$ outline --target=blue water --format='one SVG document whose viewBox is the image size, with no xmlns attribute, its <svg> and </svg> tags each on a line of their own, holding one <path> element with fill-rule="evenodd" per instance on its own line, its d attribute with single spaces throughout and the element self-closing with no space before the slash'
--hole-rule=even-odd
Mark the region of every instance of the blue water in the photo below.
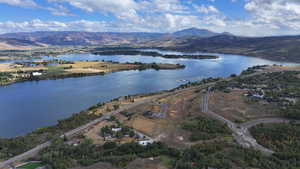
<svg viewBox="0 0 300 169">
<path fill-rule="evenodd" d="M 167 59 L 158 57 L 134 56 L 97 56 L 90 54 L 73 54 L 69 55 L 63 55 L 58 58 L 72 61 L 77 60 L 108 60 L 122 62 L 137 62 L 150 63 L 154 62 L 161 63 L 177 63 L 186 65 L 186 69 L 174 70 L 163 70 L 127 71 L 112 73 L 102 76 L 95 76 L 54 80 L 49 80 L 18 83 L 7 86 L 0 87 L 0 137 L 11 137 L 23 135 L 38 128 L 56 124 L 57 120 L 66 118 L 99 102 L 105 102 L 117 97 L 133 94 L 154 92 L 174 88 L 188 81 L 198 80 L 209 77 L 226 77 L 233 73 L 238 74 L 243 70 L 254 65 L 277 64 L 290 64 L 277 62 L 251 57 L 232 55 L 217 54 L 221 58 L 214 60 L 176 59 Z M 173 52 L 163 52 L 166 53 L 175 53 Z"/>
</svg>

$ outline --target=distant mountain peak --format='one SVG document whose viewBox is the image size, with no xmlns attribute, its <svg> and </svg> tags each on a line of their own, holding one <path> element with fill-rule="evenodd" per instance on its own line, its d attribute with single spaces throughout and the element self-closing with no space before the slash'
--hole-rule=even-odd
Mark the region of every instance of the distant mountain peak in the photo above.
<svg viewBox="0 0 300 169">
<path fill-rule="evenodd" d="M 178 37 L 187 36 L 192 36 L 205 37 L 209 37 L 219 35 L 219 33 L 213 32 L 209 30 L 205 29 L 200 29 L 195 27 L 191 27 L 193 28 L 190 28 L 178 31 L 173 33 L 174 36 L 180 36 Z"/>
</svg>

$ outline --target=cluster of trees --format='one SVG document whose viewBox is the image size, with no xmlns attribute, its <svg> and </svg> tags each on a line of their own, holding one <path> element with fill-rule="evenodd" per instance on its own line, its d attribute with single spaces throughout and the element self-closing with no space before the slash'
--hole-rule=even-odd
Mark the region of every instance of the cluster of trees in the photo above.
<svg viewBox="0 0 300 169">
<path fill-rule="evenodd" d="M 217 89 L 223 89 L 228 87 L 232 87 L 241 88 L 255 89 L 263 87 L 263 89 L 268 90 L 273 90 L 281 93 L 279 93 L 282 97 L 287 96 L 285 97 L 292 96 L 300 96 L 298 92 L 300 92 L 298 89 L 300 81 L 300 79 L 295 76 L 300 72 L 287 71 L 283 71 L 285 72 L 280 72 L 266 73 L 254 75 L 253 76 L 243 77 L 237 76 L 239 77 L 232 79 L 234 80 L 227 81 L 223 81 L 219 82 L 216 86 Z"/>
<path fill-rule="evenodd" d="M 31 134 L 25 137 L 18 137 L 10 139 L 0 139 L 0 161 L 3 160 L 10 158 L 14 156 L 22 153 L 34 147 L 35 145 L 40 144 L 44 136 L 40 137 L 42 138 L 36 137 L 36 134 Z"/>
<path fill-rule="evenodd" d="M 8 139 L 2 138 L 0 138 L 0 159 L 7 159 L 22 153 L 31 149 L 37 145 L 49 140 L 59 136 L 60 135 L 75 128 L 85 124 L 95 119 L 100 117 L 100 116 L 92 114 L 88 114 L 86 111 L 82 111 L 81 113 L 75 114 L 69 118 L 62 120 L 58 121 L 58 124 L 54 126 L 39 129 L 35 131 L 24 136 L 17 137 Z"/>
<path fill-rule="evenodd" d="M 283 110 L 286 117 L 292 119 L 296 120 L 300 120 L 300 101 L 297 101 L 296 104 L 289 106 L 287 109 Z"/>
<path fill-rule="evenodd" d="M 266 73 L 248 77 L 242 78 L 238 78 L 236 79 L 238 87 L 242 87 L 244 88 L 246 87 L 252 89 L 250 88 L 256 89 L 258 85 L 259 86 L 263 86 L 263 88 L 267 91 L 274 91 L 269 93 L 277 94 L 277 96 L 282 97 L 299 97 L 300 95 L 300 85 L 299 87 L 300 82 L 300 78 L 295 77 L 300 72 L 286 71 L 283 72 L 280 72 Z M 268 97 L 272 97 L 271 95 Z"/>
<path fill-rule="evenodd" d="M 3 85 L 10 82 L 10 81 L 13 77 L 14 76 L 10 73 L 6 72 L 0 72 L 0 85 Z"/>
<path fill-rule="evenodd" d="M 33 62 L 35 61 L 27 62 L 18 62 L 14 63 L 25 67 L 45 66 L 50 66 L 58 64 L 58 65 L 61 64 L 74 64 L 74 62 L 70 61 L 55 59 L 46 61 L 38 62 Z"/>
<path fill-rule="evenodd" d="M 114 138 L 121 139 L 126 136 L 133 137 L 136 135 L 134 131 L 130 128 L 126 126 L 120 125 L 114 125 L 110 126 L 106 126 L 102 127 L 99 134 L 100 134 L 100 136 L 104 137 L 104 138 L 109 136 Z M 115 133 L 112 129 L 116 128 L 114 129 L 118 128 L 122 129 L 119 131 L 115 131 Z"/>
<path fill-rule="evenodd" d="M 166 67 L 162 64 L 152 63 L 148 64 L 137 62 L 133 63 L 139 65 L 138 70 L 143 71 L 141 70 L 152 69 L 158 70 L 163 69 L 174 69 L 185 68 L 185 65 L 176 64 L 176 67 L 167 67 L 166 65 Z"/>
<path fill-rule="evenodd" d="M 276 124 L 260 125 L 256 126 L 251 129 L 251 132 L 258 141 L 259 143 L 276 151 L 276 152 L 272 158 L 277 159 L 286 166 L 282 168 L 299 168 L 300 166 L 300 125 L 295 123 L 291 123 L 289 124 Z"/>
<path fill-rule="evenodd" d="M 90 140 L 86 140 L 79 145 L 75 146 L 64 144 L 62 139 L 57 139 L 52 146 L 42 151 L 36 160 L 40 160 L 48 164 L 53 168 L 60 169 L 64 169 L 74 167 L 79 165 L 84 166 L 88 166 L 98 162 L 108 162 L 118 166 L 125 166 L 130 162 L 138 158 L 145 158 L 162 156 L 166 156 L 171 159 L 169 163 L 171 168 L 182 169 L 195 169 L 216 168 L 221 169 L 244 168 L 278 169 L 287 168 L 295 168 L 300 167 L 299 155 L 291 154 L 278 154 L 267 156 L 257 151 L 250 149 L 246 149 L 229 142 L 219 141 L 211 142 L 192 146 L 191 148 L 183 149 L 179 149 L 171 148 L 160 142 L 145 146 L 134 143 L 128 143 L 119 145 L 114 142 L 107 142 L 102 146 L 94 145 Z"/>
<path fill-rule="evenodd" d="M 219 56 L 209 55 L 185 55 L 167 54 L 162 54 L 158 52 L 152 51 L 133 50 L 127 50 L 129 49 L 123 50 L 115 49 L 113 50 L 107 50 L 97 51 L 93 52 L 93 54 L 98 55 L 134 55 L 149 56 L 156 57 L 173 58 L 183 58 L 200 59 L 217 59 L 218 57 Z"/>
<path fill-rule="evenodd" d="M 191 132 L 190 140 L 193 141 L 203 140 L 207 140 L 215 138 L 218 136 L 226 136 L 226 135 L 230 136 L 231 132 L 227 126 L 227 125 L 220 122 L 216 120 L 205 117 L 195 117 L 197 118 L 187 119 L 182 125 L 182 127 L 183 129 Z"/>
<path fill-rule="evenodd" d="M 124 166 L 138 157 L 143 158 L 154 157 L 162 155 L 165 155 L 173 157 L 180 157 L 180 151 L 170 148 L 165 145 L 161 143 L 156 143 L 146 146 L 142 146 L 136 143 L 127 143 L 122 145 L 118 145 L 113 142 L 108 142 L 101 146 L 94 145 L 90 140 L 86 140 L 78 146 L 74 146 L 66 144 L 65 145 L 61 139 L 59 139 L 50 147 L 46 149 L 41 152 L 37 160 L 41 160 L 49 165 L 53 168 L 60 169 L 65 169 L 73 167 L 77 165 L 88 166 L 98 162 L 109 162 L 115 165 L 120 166 Z"/>
<path fill-rule="evenodd" d="M 176 159 L 173 165 L 178 169 L 197 169 L 214 168 L 221 169 L 244 168 L 249 168 L 272 169 L 291 169 L 299 167 L 300 163 L 294 160 L 294 163 L 290 160 L 284 160 L 285 155 L 281 153 L 281 158 L 279 158 L 279 154 L 267 156 L 258 151 L 251 149 L 246 149 L 236 145 L 230 143 L 222 142 L 218 141 L 194 146 L 189 149 L 182 151 L 180 158 Z"/>
<path fill-rule="evenodd" d="M 209 77 L 211 78 L 202 79 L 201 81 L 189 82 L 185 84 L 181 85 L 178 87 L 170 91 L 173 91 L 178 89 L 182 89 L 194 86 L 197 86 L 209 83 L 211 83 L 219 81 L 221 78 L 215 78 Z"/>
<path fill-rule="evenodd" d="M 250 130 L 253 136 L 257 139 L 259 143 L 277 152 L 288 153 L 299 153 L 300 156 L 300 126 L 299 124 L 289 123 L 291 124 L 287 124 L 281 123 L 283 124 L 277 124 L 259 125 L 254 127 Z"/>
<path fill-rule="evenodd" d="M 241 75 L 249 75 L 254 73 L 259 69 L 261 69 L 267 66 L 265 65 L 257 65 L 259 66 L 254 66 L 247 69 L 242 72 Z"/>
</svg>

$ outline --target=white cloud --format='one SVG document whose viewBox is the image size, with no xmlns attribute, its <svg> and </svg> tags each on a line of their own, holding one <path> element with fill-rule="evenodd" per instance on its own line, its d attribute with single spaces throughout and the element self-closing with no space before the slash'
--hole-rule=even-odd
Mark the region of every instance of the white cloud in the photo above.
<svg viewBox="0 0 300 169">
<path fill-rule="evenodd" d="M 110 13 L 120 19 L 127 19 L 129 18 L 134 20 L 138 19 L 137 10 L 139 7 L 138 3 L 133 0 L 47 0 L 50 2 L 55 2 L 57 3 L 62 2 L 66 2 L 70 4 L 70 5 L 88 12 L 98 12 L 104 14 Z"/>
<path fill-rule="evenodd" d="M 281 27 L 284 28 L 284 27 L 294 29 L 300 29 L 300 1 L 298 0 L 248 0 L 245 6 L 245 9 L 253 15 L 253 19 L 254 19 L 258 22 L 269 24 L 271 26 Z"/>
<path fill-rule="evenodd" d="M 106 22 L 94 22 L 83 20 L 68 22 L 48 21 L 42 21 L 38 19 L 35 20 L 22 22 L 10 22 L 12 21 L 4 22 L 0 22 L 0 32 L 2 33 L 6 33 L 8 29 L 10 33 L 11 32 L 21 32 L 42 31 L 66 31 L 70 30 L 77 31 L 108 31 L 109 28 L 106 26 L 108 26 Z"/>
<path fill-rule="evenodd" d="M 50 11 L 52 15 L 57 16 L 75 16 L 75 15 L 71 13 L 68 9 L 61 5 L 56 5 L 53 7 L 49 7 L 45 9 L 49 11 Z"/>
<path fill-rule="evenodd" d="M 43 9 L 48 11 L 57 16 L 74 16 L 68 9 L 69 5 L 87 12 L 92 12 L 99 13 L 105 16 L 108 14 L 115 16 L 115 18 L 109 21 L 95 21 L 81 20 L 66 22 L 36 20 L 20 22 L 0 22 L 0 33 L 8 32 L 52 30 L 60 31 L 64 30 L 85 31 L 112 31 L 133 32 L 137 31 L 154 32 L 170 32 L 185 28 L 194 27 L 208 29 L 218 32 L 230 32 L 238 35 L 249 36 L 275 35 L 290 34 L 300 34 L 300 0 L 245 0 L 245 9 L 249 14 L 248 19 L 233 19 L 227 16 L 212 5 L 195 5 L 193 1 L 169 0 L 48 0 L 50 7 L 38 7 L 38 9 Z M 26 7 L 30 7 L 39 6 L 32 0 L 0 0 L 0 3 L 5 3 L 11 5 Z M 205 15 L 198 15 L 200 13 Z"/>
<path fill-rule="evenodd" d="M 211 5 L 199 5 L 201 6 L 197 5 L 194 5 L 194 9 L 195 8 L 197 12 L 206 14 L 215 13 L 219 13 L 219 10 L 213 6 Z"/>
<path fill-rule="evenodd" d="M 32 0 L 0 0 L 0 3 L 4 3 L 10 5 L 24 7 L 37 7 L 38 5 Z"/>
<path fill-rule="evenodd" d="M 166 12 L 181 13 L 188 9 L 188 8 L 181 4 L 182 3 L 178 0 L 153 0 L 153 2 L 151 2 L 154 6 L 156 11 L 162 12 Z"/>
</svg>

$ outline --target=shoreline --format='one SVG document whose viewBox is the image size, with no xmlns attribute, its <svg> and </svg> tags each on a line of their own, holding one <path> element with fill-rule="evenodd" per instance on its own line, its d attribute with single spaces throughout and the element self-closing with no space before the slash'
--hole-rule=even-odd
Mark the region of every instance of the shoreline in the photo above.
<svg viewBox="0 0 300 169">
<path fill-rule="evenodd" d="M 12 71 L 0 72 L 0 75 L 10 77 L 10 79 L 0 83 L 0 87 L 10 85 L 15 83 L 19 83 L 29 81 L 52 80 L 62 79 L 69 78 L 75 78 L 91 76 L 104 75 L 111 73 L 119 72 L 124 71 L 137 70 L 141 71 L 150 69 L 159 70 L 169 70 L 184 69 L 186 65 L 175 64 L 153 63 L 147 64 L 149 63 L 136 63 L 138 62 L 132 63 L 107 62 L 103 62 L 95 61 L 97 62 L 90 61 L 86 62 L 78 62 L 80 61 L 70 64 L 66 64 L 58 65 L 63 68 L 62 72 L 53 73 L 49 73 L 50 67 L 37 67 L 40 69 L 33 69 L 24 71 L 24 72 L 16 69 Z M 78 63 L 90 63 L 97 64 L 103 64 L 103 65 L 97 67 L 93 69 L 89 67 L 80 68 L 79 73 L 78 70 L 72 72 L 73 67 Z M 39 76 L 33 76 L 32 73 L 35 72 L 39 72 L 43 74 Z M 105 68 L 108 66 L 116 66 L 111 68 Z M 52 61 L 41 61 L 46 63 Z M 38 62 L 29 62 L 32 63 L 40 63 Z M 16 75 L 15 79 L 11 78 Z M 25 62 L 21 62 L 24 64 Z"/>
<path fill-rule="evenodd" d="M 156 57 L 160 57 L 170 59 L 216 59 L 220 58 L 218 56 L 210 55 L 205 55 L 195 54 L 191 55 L 181 54 L 183 55 L 175 54 L 162 54 L 158 52 L 154 51 L 141 51 L 132 49 L 124 50 L 117 49 L 113 50 L 107 50 L 103 49 L 105 50 L 95 51 L 90 52 L 95 55 L 119 55 L 134 56 L 138 55 L 145 56 Z"/>
<path fill-rule="evenodd" d="M 175 92 L 178 92 L 192 88 L 196 88 L 202 85 L 206 85 L 223 79 L 221 78 L 208 78 L 198 82 L 188 83 L 180 85 L 178 87 L 167 90 L 165 90 L 149 93 L 141 93 L 133 95 L 124 96 L 120 96 L 110 101 L 105 102 L 101 102 L 90 107 L 80 112 L 74 113 L 71 117 L 60 120 L 58 120 L 57 124 L 40 128 L 21 136 L 17 136 L 8 138 L 4 138 L 0 137 L 0 142 L 6 142 L 11 143 L 15 141 L 22 140 L 26 139 L 31 140 L 32 145 L 30 147 L 19 153 L 4 159 L 0 159 L 0 163 L 12 157 L 18 156 L 18 155 L 23 153 L 33 148 L 38 145 L 45 143 L 50 146 L 49 140 L 60 137 L 65 133 L 71 133 L 79 127 L 83 125 L 86 125 L 100 118 L 107 116 L 111 112 L 107 112 L 102 114 L 94 114 L 93 111 L 97 109 L 103 108 L 108 104 L 114 103 L 116 101 L 127 99 L 131 101 L 132 99 L 134 100 L 138 99 L 137 103 L 135 101 L 129 104 L 125 104 L 116 111 L 121 111 L 126 110 L 128 106 L 133 106 L 142 100 L 152 100 L 152 98 L 166 95 L 171 94 Z M 76 125 L 74 127 L 74 123 L 81 123 Z M 83 120 L 77 121 L 80 119 L 85 119 Z"/>
<path fill-rule="evenodd" d="M 88 53 L 92 53 L 98 50 L 100 51 L 102 50 L 106 51 L 111 50 L 134 50 L 153 49 L 166 51 L 170 50 L 180 52 L 193 52 L 221 54 L 227 54 L 238 55 L 257 58 L 265 59 L 267 60 L 279 62 L 289 62 L 300 63 L 300 60 L 299 60 L 284 58 L 277 56 L 274 59 L 273 55 L 261 54 L 258 55 L 254 53 L 250 53 L 246 51 L 228 50 L 224 52 L 224 50 L 221 51 L 217 50 L 212 50 L 190 49 L 185 49 L 178 47 L 164 47 L 156 46 L 158 47 L 142 46 L 126 46 L 122 47 L 118 46 L 105 46 L 100 46 L 55 46 L 44 48 L 29 50 L 0 50 L 0 54 L 6 54 L 2 56 L 6 56 L 9 53 L 17 56 L 18 57 L 23 57 L 25 58 L 45 56 L 52 56 L 59 57 L 59 55 L 70 54 L 79 53 L 77 54 Z M 51 50 L 55 50 L 54 52 L 50 52 Z"/>
<path fill-rule="evenodd" d="M 202 81 L 194 82 L 190 82 L 169 90 L 165 90 L 152 93 L 137 94 L 135 95 L 121 96 L 111 100 L 111 101 L 103 103 L 99 103 L 87 109 L 68 118 L 63 120 L 59 120 L 57 125 L 47 127 L 38 129 L 33 131 L 34 132 L 29 133 L 24 136 L 15 137 L 10 139 L 0 138 L 0 141 L 11 141 L 28 137 L 31 137 L 31 139 L 34 139 L 42 137 L 46 134 L 50 135 L 53 134 L 52 139 L 45 140 L 42 140 L 42 143 L 46 141 L 50 144 L 53 138 L 59 137 L 63 138 L 65 135 L 68 138 L 74 136 L 74 134 L 78 134 L 78 131 L 83 131 L 88 128 L 90 124 L 94 124 L 102 121 L 99 121 L 105 119 L 120 112 L 125 111 L 133 106 L 139 105 L 157 98 L 175 94 L 184 91 L 184 90 L 197 89 L 200 87 L 204 88 L 219 81 L 225 81 L 233 77 L 228 77 L 226 78 L 213 78 L 203 79 Z M 104 106 L 116 102 L 122 105 L 116 109 L 110 111 L 106 110 Z M 275 72 L 279 68 L 269 66 L 265 68 L 265 74 L 270 72 L 269 68 L 273 68 Z M 95 112 L 100 109 L 105 109 L 105 113 L 96 114 Z M 75 118 L 79 116 L 83 116 L 86 121 L 81 121 L 80 118 Z M 80 122 L 81 125 L 78 124 L 74 125 L 74 121 L 71 119 L 75 119 L 75 122 Z M 119 101 L 125 101 L 129 103 L 123 104 Z M 241 74 L 238 76 L 243 76 L 247 77 L 248 75 Z M 256 75 L 254 71 L 253 75 Z"/>
</svg>

